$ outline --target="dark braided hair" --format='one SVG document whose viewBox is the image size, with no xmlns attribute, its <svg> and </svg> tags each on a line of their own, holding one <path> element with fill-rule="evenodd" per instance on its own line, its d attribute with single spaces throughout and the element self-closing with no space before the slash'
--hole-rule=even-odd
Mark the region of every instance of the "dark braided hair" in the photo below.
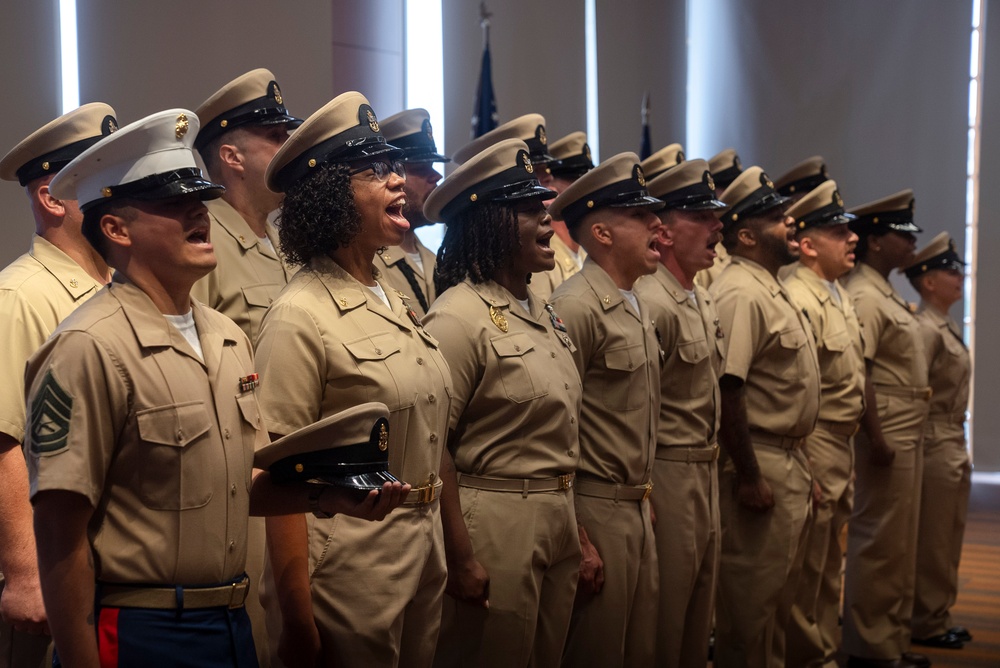
<svg viewBox="0 0 1000 668">
<path fill-rule="evenodd" d="M 348 167 L 342 164 L 331 163 L 320 166 L 315 172 L 291 185 L 286 191 L 277 222 L 280 250 L 287 262 L 293 265 L 305 265 L 314 257 L 327 254 L 349 244 L 361 230 L 361 217 L 355 205 Z"/>
<path fill-rule="evenodd" d="M 517 211 L 513 206 L 493 203 L 471 206 L 455 219 L 448 221 L 446 232 L 437 256 L 437 263 L 434 276 L 436 290 L 439 295 L 468 277 L 477 284 L 492 280 L 498 269 L 506 264 L 520 247 Z"/>
</svg>

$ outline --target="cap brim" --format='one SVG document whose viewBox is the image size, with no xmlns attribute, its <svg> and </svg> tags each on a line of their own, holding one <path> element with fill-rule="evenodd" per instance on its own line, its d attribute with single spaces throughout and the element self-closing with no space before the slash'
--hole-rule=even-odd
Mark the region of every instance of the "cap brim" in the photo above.
<svg viewBox="0 0 1000 668">
<path fill-rule="evenodd" d="M 405 163 L 446 163 L 451 162 L 451 158 L 440 154 L 431 152 L 432 153 L 417 153 L 408 155 L 404 153 L 400 160 Z"/>
<path fill-rule="evenodd" d="M 514 186 L 490 196 L 490 201 L 499 202 L 508 202 L 531 198 L 540 197 L 545 199 L 554 198 L 558 193 L 545 187 L 539 186 L 537 180 L 533 179 L 519 184 L 514 184 Z"/>
<path fill-rule="evenodd" d="M 905 233 L 921 233 L 922 229 L 911 222 L 904 223 L 891 223 L 887 226 L 893 231 Z"/>
<path fill-rule="evenodd" d="M 332 163 L 349 162 L 366 158 L 371 157 L 379 156 L 391 159 L 403 157 L 404 150 L 392 145 L 380 142 L 374 142 L 355 146 L 347 146 L 344 151 L 339 152 L 328 161 Z"/>
<path fill-rule="evenodd" d="M 381 490 L 385 483 L 401 482 L 397 478 L 387 471 L 376 471 L 349 475 L 341 475 L 325 474 L 319 477 L 318 480 L 334 486 L 364 491 L 377 490 Z"/>
<path fill-rule="evenodd" d="M 267 125 L 288 124 L 288 130 L 294 130 L 303 124 L 304 120 L 285 114 L 281 114 L 274 116 L 265 118 L 253 124 L 256 125 Z"/>
<path fill-rule="evenodd" d="M 714 198 L 707 199 L 695 202 L 683 203 L 669 208 L 681 210 L 690 211 L 719 210 L 727 208 L 727 205 L 723 202 Z"/>
<path fill-rule="evenodd" d="M 606 205 L 615 208 L 631 208 L 644 207 L 654 211 L 659 210 L 665 207 L 665 203 L 661 200 L 647 195 L 638 195 L 632 198 L 608 204 Z"/>
<path fill-rule="evenodd" d="M 139 193 L 128 195 L 129 198 L 142 201 L 159 200 L 190 194 L 196 194 L 204 201 L 220 198 L 225 191 L 225 187 L 202 178 L 192 177 L 174 181 Z"/>
</svg>

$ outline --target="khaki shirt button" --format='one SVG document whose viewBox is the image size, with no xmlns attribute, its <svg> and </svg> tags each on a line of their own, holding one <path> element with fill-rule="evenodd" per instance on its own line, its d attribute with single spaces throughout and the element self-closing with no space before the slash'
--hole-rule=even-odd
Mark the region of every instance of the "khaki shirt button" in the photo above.
<svg viewBox="0 0 1000 668">
<path fill-rule="evenodd" d="M 564 389 L 568 390 L 570 387 L 571 386 L 567 383 L 564 383 Z"/>
<path fill-rule="evenodd" d="M 552 358 L 556 358 L 556 354 L 553 350 L 553 352 L 550 352 L 551 359 Z"/>
<path fill-rule="evenodd" d="M 631 369 L 633 368 L 633 363 L 630 361 L 628 365 L 628 368 Z"/>
<path fill-rule="evenodd" d="M 571 450 L 569 451 L 568 452 L 568 456 L 573 457 L 577 456 L 576 455 L 575 451 Z"/>
<path fill-rule="evenodd" d="M 434 443 L 435 442 L 437 441 L 437 435 L 433 433 L 431 433 L 429 438 L 430 442 Z"/>
<path fill-rule="evenodd" d="M 521 349 L 522 348 L 518 345 L 515 345 L 514 348 L 516 352 L 519 352 Z"/>
<path fill-rule="evenodd" d="M 433 394 L 432 394 L 428 396 L 428 400 L 430 403 L 434 403 L 436 400 L 436 396 Z"/>
<path fill-rule="evenodd" d="M 176 433 L 176 439 L 179 443 L 183 440 L 183 431 L 179 428 Z"/>
<path fill-rule="evenodd" d="M 417 359 L 416 357 L 416 362 L 418 365 L 422 365 L 424 362 L 423 358 L 419 357 Z"/>
<path fill-rule="evenodd" d="M 235 483 L 231 485 L 231 495 L 234 496 L 236 495 L 237 491 L 237 487 Z"/>
<path fill-rule="evenodd" d="M 231 437 L 231 433 L 229 429 L 227 428 L 225 429 L 224 430 L 224 436 L 226 439 L 230 439 Z"/>
<path fill-rule="evenodd" d="M 428 476 L 428 480 L 432 482 L 436 479 L 436 473 L 433 471 L 431 471 Z"/>
<path fill-rule="evenodd" d="M 230 541 L 229 548 L 230 551 L 233 551 L 235 547 L 235 545 L 234 541 Z"/>
<path fill-rule="evenodd" d="M 573 418 L 571 415 L 570 419 L 570 423 L 572 424 L 575 424 L 576 421 L 574 416 Z"/>
<path fill-rule="evenodd" d="M 376 354 L 381 355 L 382 352 L 380 348 L 375 348 L 375 352 Z"/>
</svg>

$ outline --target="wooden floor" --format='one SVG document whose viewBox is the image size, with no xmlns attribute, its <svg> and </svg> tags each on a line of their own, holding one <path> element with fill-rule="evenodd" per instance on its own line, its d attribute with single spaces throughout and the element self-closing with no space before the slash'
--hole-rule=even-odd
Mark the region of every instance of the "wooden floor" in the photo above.
<svg viewBox="0 0 1000 668">
<path fill-rule="evenodd" d="M 929 655 L 935 668 L 1000 668 L 1000 485 L 977 484 L 973 486 L 960 572 L 960 588 L 953 616 L 956 623 L 967 627 L 975 638 L 961 650 L 946 650 L 927 648 L 913 648 Z"/>
</svg>

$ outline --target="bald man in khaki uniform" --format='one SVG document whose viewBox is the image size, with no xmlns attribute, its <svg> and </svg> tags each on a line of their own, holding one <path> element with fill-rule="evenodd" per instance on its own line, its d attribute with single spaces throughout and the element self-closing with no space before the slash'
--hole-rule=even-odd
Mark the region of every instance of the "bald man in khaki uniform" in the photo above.
<svg viewBox="0 0 1000 668">
<path fill-rule="evenodd" d="M 0 372 L 0 470 L 0 606 L 5 621 L 0 626 L 0 668 L 41 666 L 50 644 L 39 585 L 25 462 L 21 447 L 25 434 L 24 367 L 28 358 L 75 308 L 91 297 L 111 278 L 105 261 L 92 249 L 81 233 L 82 216 L 76 201 L 55 199 L 49 192 L 49 182 L 70 160 L 117 127 L 112 107 L 94 102 L 53 120 L 16 145 L 0 162 L 0 179 L 19 182 L 28 196 L 36 227 L 30 250 L 0 272 Z"/>
<path fill-rule="evenodd" d="M 947 233 L 940 233 L 919 253 L 905 273 L 922 297 L 917 316 L 929 370 L 929 383 L 933 392 L 924 431 L 923 451 L 924 455 L 912 638 L 915 644 L 958 649 L 973 638 L 966 628 L 954 626 L 950 611 L 958 594 L 958 572 L 971 484 L 971 468 L 964 430 L 970 389 L 971 361 L 959 327 L 949 315 L 949 309 L 963 297 L 965 264 L 956 251 L 954 242 Z"/>
<path fill-rule="evenodd" d="M 580 432 L 580 461 L 575 495 L 584 559 L 563 665 L 650 666 L 654 660 L 658 574 L 649 503 L 660 395 L 659 366 L 661 353 L 648 310 L 631 291 L 638 277 L 655 272 L 660 255 L 655 248 L 660 222 L 652 211 L 662 208 L 663 202 L 648 195 L 645 179 L 635 154 L 625 153 L 612 157 L 571 185 L 550 204 L 553 218 L 562 218 L 589 255 L 582 271 L 561 285 L 552 297 L 577 348 L 573 355 L 583 381 L 584 393 Z M 605 566 L 595 572 L 594 548 Z"/>
<path fill-rule="evenodd" d="M 918 228 L 913 222 L 913 192 L 907 190 L 851 210 L 858 217 L 850 226 L 861 237 L 856 251 L 858 263 L 845 282 L 853 299 L 864 332 L 865 354 L 875 392 L 866 399 L 866 409 L 855 444 L 855 503 L 849 526 L 844 591 L 844 648 L 852 667 L 923 664 L 927 657 L 909 654 L 922 471 L 922 438 L 930 394 L 927 365 L 918 324 L 905 301 L 887 280 L 890 272 L 912 262 Z"/>
<path fill-rule="evenodd" d="M 401 245 L 390 247 L 379 253 L 376 262 L 383 279 L 395 289 L 407 295 L 409 303 L 419 317 L 424 317 L 437 295 L 434 276 L 436 261 L 435 254 L 425 247 L 414 230 L 432 224 L 424 215 L 423 208 L 428 196 L 432 193 L 442 176 L 434 168 L 434 163 L 448 163 L 451 159 L 437 152 L 429 113 L 423 109 L 404 110 L 380 122 L 380 126 L 386 141 L 402 150 L 403 154 L 400 159 L 406 169 L 406 181 L 404 188 L 406 203 L 403 213 L 410 225 Z"/>
<path fill-rule="evenodd" d="M 723 336 L 713 298 L 693 281 L 696 273 L 712 265 L 722 225 L 714 212 L 726 206 L 716 198 L 707 162 L 695 159 L 672 168 L 649 182 L 650 193 L 667 203 L 659 215 L 665 226 L 658 246 L 661 256 L 656 274 L 638 280 L 637 291 L 653 317 L 666 356 L 660 371 L 661 395 L 656 458 L 653 470 L 654 494 L 650 497 L 657 519 L 655 530 L 659 568 L 659 607 L 656 666 L 701 668 L 707 664 L 721 541 L 717 471 L 720 400 L 718 380 L 723 368 Z"/>
<path fill-rule="evenodd" d="M 555 254 L 556 266 L 549 271 L 533 275 L 531 286 L 532 292 L 547 301 L 555 289 L 573 275 L 581 270 L 587 255 L 585 249 L 571 237 L 564 221 L 553 219 L 552 224 L 555 233 L 549 243 Z M 548 152 L 556 159 L 547 165 L 552 178 L 547 187 L 559 194 L 584 174 L 591 170 L 594 166 L 586 134 L 578 131 L 551 143 Z"/>
<path fill-rule="evenodd" d="M 784 621 L 781 600 L 795 563 L 809 509 L 812 481 L 803 445 L 815 426 L 819 408 L 820 380 L 814 341 L 804 316 L 777 279 L 778 268 L 795 260 L 798 254 L 790 218 L 784 213 L 787 199 L 775 192 L 772 182 L 758 166 L 744 171 L 720 197 L 729 207 L 719 216 L 724 223 L 723 241 L 733 260 L 711 287 L 727 342 L 725 372 L 721 379 L 722 409 L 720 440 L 726 455 L 720 477 L 720 509 L 723 532 L 716 615 L 715 667 L 765 667 L 784 664 Z"/>
<path fill-rule="evenodd" d="M 792 592 L 794 603 L 787 631 L 786 666 L 836 668 L 836 654 L 840 647 L 839 614 L 841 595 L 842 552 L 839 537 L 850 516 L 853 503 L 853 440 L 863 408 L 866 379 L 861 330 L 851 299 L 837 279 L 852 269 L 857 236 L 847 225 L 854 217 L 845 213 L 835 181 L 825 181 L 787 210 L 794 221 L 800 248 L 800 261 L 793 264 L 784 285 L 795 303 L 807 316 L 807 321 L 816 340 L 821 380 L 821 401 L 816 429 L 808 436 L 804 447 L 817 487 L 812 516 L 806 527 L 806 544 L 800 577 Z"/>
<path fill-rule="evenodd" d="M 293 273 L 279 258 L 277 233 L 267 217 L 280 205 L 281 197 L 264 186 L 264 171 L 271 158 L 287 139 L 289 132 L 301 124 L 301 120 L 289 115 L 274 75 L 266 69 L 256 69 L 231 81 L 203 102 L 195 111 L 203 123 L 195 144 L 204 161 L 209 177 L 227 188 L 222 197 L 207 203 L 212 220 L 212 241 L 218 261 L 216 268 L 196 284 L 192 293 L 195 298 L 226 315 L 240 326 L 253 343 L 259 335 L 262 316 Z"/>
</svg>

